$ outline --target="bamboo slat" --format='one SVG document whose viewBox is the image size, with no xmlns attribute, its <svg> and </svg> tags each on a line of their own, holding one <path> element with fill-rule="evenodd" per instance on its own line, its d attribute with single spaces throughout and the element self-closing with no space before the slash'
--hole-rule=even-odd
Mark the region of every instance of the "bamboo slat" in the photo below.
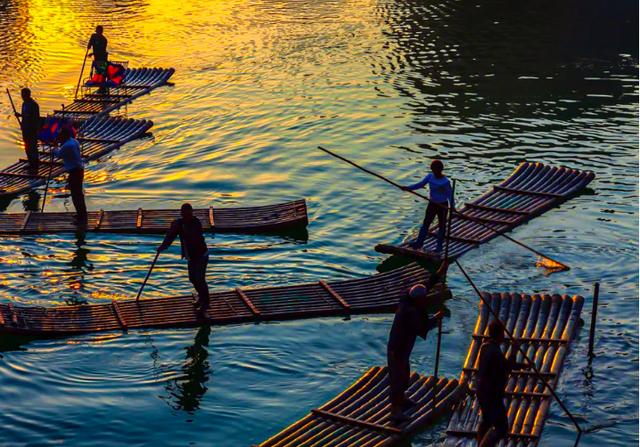
<svg viewBox="0 0 640 447">
<path fill-rule="evenodd" d="M 278 204 L 237 208 L 211 208 L 195 209 L 194 213 L 201 221 L 204 227 L 213 232 L 222 233 L 238 232 L 243 233 L 275 232 L 288 230 L 298 227 L 305 227 L 308 223 L 307 209 L 305 199 Z M 172 221 L 180 216 L 179 209 L 152 210 L 139 208 L 138 210 L 98 211 L 89 213 L 87 232 L 165 234 Z M 28 212 L 26 213 L 12 213 L 0 214 L 0 235 L 58 233 L 75 233 L 78 228 L 74 220 L 75 212 L 52 212 L 46 213 Z M 214 214 L 225 217 L 216 218 L 213 228 L 208 224 L 208 218 Z"/>
<path fill-rule="evenodd" d="M 372 367 L 361 378 L 336 397 L 319 408 L 311 410 L 310 414 L 260 444 L 259 447 L 288 447 L 314 445 L 326 447 L 349 446 L 388 446 L 395 445 L 423 429 L 438 417 L 450 410 L 452 406 L 463 397 L 464 390 L 455 379 L 436 378 L 412 373 L 407 395 L 418 404 L 406 412 L 410 420 L 400 425 L 394 424 L 390 419 L 388 376 L 386 367 Z"/>
<path fill-rule="evenodd" d="M 563 202 L 588 185 L 595 177 L 594 172 L 545 165 L 541 163 L 526 162 L 519 165 L 509 177 L 473 202 L 466 204 L 458 211 L 464 215 L 453 215 L 451 225 L 451 233 L 449 239 L 449 258 L 456 258 L 470 250 L 493 239 L 501 233 L 510 231 Z M 413 249 L 408 244 L 418 236 L 413 234 L 407 241 L 397 245 L 389 244 L 380 244 L 375 247 L 378 252 L 419 258 L 440 259 L 443 255 L 436 252 L 437 238 L 437 228 L 435 224 L 430 230 L 428 237 L 422 249 Z M 490 226 L 495 232 L 485 226 Z"/>
<path fill-rule="evenodd" d="M 554 295 L 531 295 L 510 293 L 492 294 L 484 293 L 484 297 L 515 337 L 520 340 L 521 346 L 543 375 L 543 380 L 531 370 L 513 371 L 509 376 L 506 389 L 505 398 L 510 428 L 508 437 L 497 445 L 502 447 L 523 446 L 532 447 L 538 444 L 552 398 L 542 380 L 555 389 L 560 376 L 564 360 L 577 329 L 584 300 L 582 296 Z M 475 438 L 481 417 L 477 400 L 472 390 L 465 398 L 458 403 L 450 419 L 444 446 L 449 447 L 475 446 Z M 470 390 L 475 389 L 478 358 L 481 345 L 487 336 L 488 324 L 493 319 L 487 306 L 481 300 L 479 314 L 461 376 L 460 383 L 468 386 Z M 506 355 L 510 355 L 511 344 L 506 342 L 502 345 Z M 523 362 L 522 354 L 518 354 L 518 361 Z"/>
<path fill-rule="evenodd" d="M 327 296 L 327 290 L 316 283 L 255 289 L 238 289 L 211 292 L 210 305 L 206 316 L 210 324 L 220 325 L 237 323 L 297 319 L 326 316 L 342 316 L 346 314 L 386 313 L 394 311 L 399 299 L 409 286 L 428 280 L 428 272 L 414 263 L 400 269 L 364 278 L 334 282 L 326 284 L 345 304 L 341 304 Z M 39 307 L 22 307 L 0 304 L 0 315 L 8 315 L 7 324 L 0 328 L 0 334 L 9 333 L 48 337 L 59 335 L 123 329 L 158 327 L 196 326 L 203 323 L 194 310 L 192 295 L 140 300 L 126 300 L 105 304 L 78 305 L 47 308 Z M 433 300 L 442 300 L 441 287 L 445 288 L 444 298 L 451 296 L 445 285 L 437 285 L 430 294 Z M 11 324 L 13 317 L 28 321 L 27 325 Z"/>
</svg>

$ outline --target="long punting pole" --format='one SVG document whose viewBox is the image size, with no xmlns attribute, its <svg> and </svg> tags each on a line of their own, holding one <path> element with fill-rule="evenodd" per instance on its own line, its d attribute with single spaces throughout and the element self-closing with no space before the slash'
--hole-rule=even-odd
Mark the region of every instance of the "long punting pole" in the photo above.
<svg viewBox="0 0 640 447">
<path fill-rule="evenodd" d="M 8 88 L 6 88 L 6 92 L 9 98 L 12 108 L 14 112 L 14 116 L 15 116 L 17 121 L 18 121 L 19 126 L 22 127 L 22 124 L 20 119 L 17 115 L 17 113 L 18 113 L 13 100 L 10 92 Z"/>
<path fill-rule="evenodd" d="M 89 47 L 87 47 L 84 57 L 81 71 L 77 84 L 74 96 L 75 99 L 79 98 L 78 97 L 78 93 L 82 78 L 85 67 L 86 62 L 89 50 Z"/>
<path fill-rule="evenodd" d="M 50 165 L 49 169 L 46 183 L 45 188 L 45 192 L 44 192 L 42 204 L 40 212 L 43 213 L 45 208 L 47 193 L 48 193 L 48 189 L 52 174 L 54 163 L 54 152 L 52 147 L 50 147 Z"/>
<path fill-rule="evenodd" d="M 438 330 L 436 350 L 436 355 L 434 371 L 434 376 L 437 380 L 438 376 L 440 359 L 441 346 L 442 332 L 442 319 L 438 319 Z M 451 211 L 452 213 L 451 203 L 448 209 L 447 218 L 446 236 L 445 245 L 445 253 L 444 262 L 448 262 L 449 246 L 449 239 L 451 228 Z M 455 188 L 456 182 L 454 178 L 452 188 L 452 197 L 456 196 L 455 195 Z M 444 286 L 441 290 L 441 301 L 444 302 Z M 446 272 L 445 272 L 442 279 L 443 284 L 446 283 Z M 436 398 L 434 393 L 434 403 Z"/>
<path fill-rule="evenodd" d="M 577 446 L 582 433 L 582 429 L 578 422 L 556 393 L 552 386 L 546 381 L 533 361 L 529 358 L 524 350 L 518 344 L 517 349 L 523 356 L 529 366 L 534 372 L 544 387 L 548 389 L 551 394 L 571 420 L 578 432 L 578 436 L 575 444 Z M 473 281 L 461 265 L 458 260 L 454 260 L 461 272 L 492 315 L 495 320 L 498 321 L 503 328 L 505 332 L 512 341 L 517 341 L 510 330 L 506 326 L 499 317 L 490 304 L 484 297 Z"/>
<path fill-rule="evenodd" d="M 156 253 L 152 263 L 142 284 L 140 288 L 136 297 L 136 301 L 138 301 L 147 282 L 155 265 L 160 253 L 159 251 L 156 251 Z"/>
<path fill-rule="evenodd" d="M 325 148 L 318 146 L 319 149 L 359 169 L 384 181 L 392 185 L 401 190 L 406 191 L 412 194 L 438 206 L 445 206 L 431 201 L 429 198 L 415 191 L 403 189 L 401 185 L 385 177 L 359 165 Z M 465 219 L 471 219 L 479 225 L 493 232 L 530 251 L 541 257 L 549 260 L 561 266 L 565 270 L 570 270 L 569 266 L 558 261 L 525 244 L 486 224 L 469 216 L 464 216 Z M 452 214 L 461 215 L 458 211 L 452 211 Z"/>
<path fill-rule="evenodd" d="M 588 355 L 589 359 L 595 357 L 594 351 L 594 344 L 596 324 L 598 307 L 599 293 L 600 285 L 597 281 L 594 285 L 593 299 L 591 319 L 590 329 L 589 342 Z"/>
</svg>

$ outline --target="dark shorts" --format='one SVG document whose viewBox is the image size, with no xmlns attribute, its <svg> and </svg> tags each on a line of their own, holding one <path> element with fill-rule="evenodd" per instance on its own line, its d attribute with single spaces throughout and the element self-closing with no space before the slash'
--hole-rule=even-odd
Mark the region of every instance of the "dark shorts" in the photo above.
<svg viewBox="0 0 640 447">
<path fill-rule="evenodd" d="M 484 399 L 478 398 L 482 416 L 480 431 L 487 432 L 492 426 L 495 430 L 499 438 L 502 438 L 506 436 L 508 432 L 508 420 L 506 408 L 502 399 Z"/>
</svg>

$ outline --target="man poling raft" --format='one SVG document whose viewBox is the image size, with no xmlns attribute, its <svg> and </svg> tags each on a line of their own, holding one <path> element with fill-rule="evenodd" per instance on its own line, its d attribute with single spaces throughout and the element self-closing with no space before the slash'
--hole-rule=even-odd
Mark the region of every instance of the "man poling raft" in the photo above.
<svg viewBox="0 0 640 447">
<path fill-rule="evenodd" d="M 59 139 L 62 143 L 58 149 L 53 149 L 53 154 L 57 157 L 62 158 L 65 170 L 68 172 L 68 187 L 76 213 L 76 223 L 79 225 L 86 225 L 88 218 L 87 210 L 83 191 L 84 169 L 84 165 L 79 143 L 74 137 L 69 127 L 62 127 L 59 135 Z"/>
<path fill-rule="evenodd" d="M 401 187 L 405 191 L 414 191 L 429 185 L 430 191 L 430 200 L 426 209 L 423 223 L 417 238 L 410 246 L 415 249 L 421 249 L 428 234 L 431 225 L 436 215 L 438 219 L 438 227 L 436 252 L 440 253 L 445 235 L 449 205 L 454 212 L 455 206 L 452 187 L 450 180 L 443 174 L 444 166 L 441 160 L 432 160 L 431 167 L 431 171 L 424 179 L 417 183 L 412 185 Z"/>
<path fill-rule="evenodd" d="M 199 314 L 204 315 L 209 306 L 209 291 L 206 279 L 206 273 L 209 257 L 209 252 L 204 237 L 202 224 L 198 218 L 193 215 L 193 207 L 188 203 L 184 203 L 181 208 L 181 218 L 174 220 L 162 244 L 158 247 L 157 252 L 159 253 L 165 250 L 170 246 L 177 236 L 180 236 L 182 258 L 187 258 L 189 279 L 199 295 L 195 305 Z"/>
<path fill-rule="evenodd" d="M 429 317 L 427 313 L 429 291 L 445 277 L 448 264 L 445 259 L 436 273 L 431 276 L 425 284 L 417 284 L 410 288 L 405 296 L 401 298 L 399 303 L 389 335 L 387 349 L 388 369 L 390 390 L 391 420 L 396 423 L 401 423 L 410 419 L 404 412 L 416 404 L 406 397 L 405 393 L 409 387 L 410 379 L 410 358 L 417 336 L 425 339 L 429 331 L 437 326 L 439 321 L 443 316 L 442 311 L 436 313 L 433 317 Z"/>
<path fill-rule="evenodd" d="M 512 341 L 511 354 L 507 360 L 503 354 L 500 346 L 504 341 L 504 326 L 500 321 L 494 320 L 489 323 L 488 328 L 489 339 L 481 346 L 479 355 L 476 393 L 480 407 L 482 417 L 477 434 L 477 446 L 482 447 L 493 447 L 507 435 L 509 427 L 507 411 L 504 403 L 505 391 L 509 375 L 512 370 L 528 368 L 526 364 L 516 362 L 519 345 L 517 341 Z"/>
<path fill-rule="evenodd" d="M 22 118 L 20 122 L 24 145 L 30 169 L 37 172 L 39 164 L 38 147 L 38 141 L 37 134 L 42 124 L 40 116 L 39 104 L 33 99 L 29 88 L 22 88 L 21 95 L 23 101 L 21 113 L 15 112 L 16 118 Z"/>
<path fill-rule="evenodd" d="M 108 42 L 107 38 L 103 35 L 103 26 L 99 25 L 96 28 L 95 33 L 92 34 L 90 38 L 87 46 L 87 50 L 93 49 L 94 67 L 95 69 L 100 62 L 106 62 L 108 59 L 108 55 L 107 46 Z"/>
</svg>

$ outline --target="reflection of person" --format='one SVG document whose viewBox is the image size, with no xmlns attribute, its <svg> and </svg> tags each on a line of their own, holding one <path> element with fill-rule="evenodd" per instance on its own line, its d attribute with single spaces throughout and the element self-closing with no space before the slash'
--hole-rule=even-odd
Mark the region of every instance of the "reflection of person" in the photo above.
<svg viewBox="0 0 640 447">
<path fill-rule="evenodd" d="M 21 127 L 25 150 L 29 164 L 30 169 L 37 171 L 39 162 L 37 135 L 41 125 L 41 121 L 39 107 L 38 103 L 33 99 L 29 88 L 23 88 L 20 93 L 23 100 L 21 112 L 14 115 L 22 118 Z"/>
<path fill-rule="evenodd" d="M 176 409 L 181 409 L 190 412 L 197 410 L 199 408 L 200 402 L 207 390 L 206 383 L 208 380 L 210 371 L 208 347 L 211 328 L 209 325 L 204 325 L 198 329 L 193 345 L 187 348 L 187 357 L 182 369 L 183 375 L 168 384 L 167 388 L 172 395 L 176 397 Z"/>
<path fill-rule="evenodd" d="M 435 217 L 438 217 L 438 223 L 437 244 L 436 251 L 441 252 L 443 241 L 445 235 L 448 207 L 449 205 L 455 210 L 452 186 L 450 180 L 443 174 L 444 166 L 441 160 L 433 160 L 431 164 L 431 172 L 418 183 L 401 188 L 404 190 L 411 191 L 422 188 L 428 184 L 430 188 L 430 200 L 426 210 L 424 220 L 417 239 L 411 244 L 411 248 L 418 249 L 422 248 L 430 227 Z"/>
<path fill-rule="evenodd" d="M 387 352 L 390 387 L 391 417 L 392 421 L 399 423 L 409 419 L 403 412 L 416 404 L 404 395 L 409 386 L 410 372 L 410 358 L 417 336 L 426 339 L 427 332 L 435 327 L 444 314 L 440 311 L 430 318 L 427 314 L 428 301 L 426 297 L 434 285 L 442 279 L 446 273 L 447 265 L 445 260 L 437 272 L 430 277 L 426 284 L 418 284 L 410 288 L 406 296 L 401 298 L 395 316 L 388 340 Z"/>
<path fill-rule="evenodd" d="M 510 358 L 506 359 L 501 350 L 500 346 L 504 339 L 504 332 L 503 325 L 498 321 L 494 320 L 488 325 L 489 339 L 481 347 L 479 355 L 479 363 L 477 377 L 477 396 L 481 411 L 482 417 L 477 436 L 477 443 L 479 447 L 493 447 L 508 434 L 508 422 L 507 411 L 504 403 L 505 389 L 510 371 L 516 369 L 522 369 L 528 366 L 515 362 L 518 351 L 518 342 L 513 342 Z"/>
<path fill-rule="evenodd" d="M 107 38 L 103 34 L 103 26 L 99 25 L 96 28 L 95 33 L 92 34 L 88 43 L 87 49 L 93 48 L 94 63 L 96 62 L 103 61 L 103 62 L 108 60 L 107 44 L 108 44 Z"/>
<path fill-rule="evenodd" d="M 54 155 L 63 159 L 64 168 L 68 173 L 68 186 L 76 212 L 76 224 L 87 224 L 87 210 L 83 190 L 84 168 L 79 142 L 73 138 L 69 129 L 63 127 L 60 132 L 61 147 L 54 150 Z"/>
<path fill-rule="evenodd" d="M 162 243 L 157 250 L 159 252 L 166 250 L 172 243 L 178 235 L 180 236 L 182 257 L 187 259 L 189 279 L 196 290 L 198 294 L 198 299 L 195 304 L 199 313 L 204 313 L 209 306 L 209 292 L 206 280 L 206 271 L 209 258 L 209 252 L 204 237 L 202 225 L 199 219 L 193 215 L 193 207 L 188 203 L 184 203 L 181 208 L 181 218 L 174 220 Z"/>
</svg>

